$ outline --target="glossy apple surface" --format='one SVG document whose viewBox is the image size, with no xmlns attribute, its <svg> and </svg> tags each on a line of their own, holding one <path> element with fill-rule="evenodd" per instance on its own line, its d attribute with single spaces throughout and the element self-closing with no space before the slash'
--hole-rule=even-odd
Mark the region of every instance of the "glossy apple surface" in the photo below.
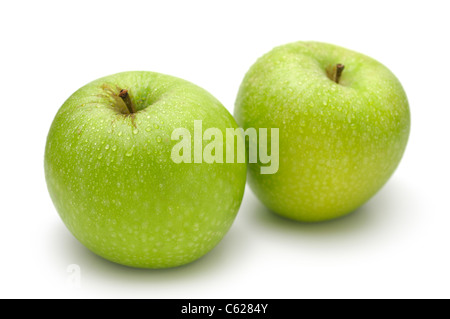
<svg viewBox="0 0 450 319">
<path fill-rule="evenodd" d="M 388 180 L 400 162 L 407 143 L 410 129 L 410 112 L 406 95 L 399 81 L 388 68 L 368 56 L 334 45 L 315 42 L 298 42 L 277 47 L 259 59 L 248 71 L 239 90 L 235 107 L 235 119 L 242 128 L 279 128 L 280 167 L 278 173 L 271 175 L 260 175 L 261 163 L 249 164 L 249 184 L 260 200 L 271 210 L 283 216 L 301 221 L 321 221 L 336 218 L 354 211 L 374 195 Z M 336 81 L 336 72 L 338 64 L 344 68 L 338 81 Z"/>
<path fill-rule="evenodd" d="M 49 192 L 56 208 L 64 223 L 78 240 L 95 253 L 111 261 L 125 265 L 143 268 L 161 268 L 179 266 L 195 260 L 206 254 L 224 237 L 234 220 L 242 200 L 246 177 L 246 165 L 242 164 L 175 163 L 171 157 L 172 148 L 178 142 L 171 139 L 172 132 L 179 127 L 193 131 L 194 120 L 202 120 L 204 130 L 209 127 L 217 128 L 225 133 L 225 128 L 237 128 L 234 118 L 213 96 L 198 86 L 178 78 L 151 72 L 125 72 L 102 78 L 88 84 L 77 91 L 65 102 L 55 117 L 48 136 L 45 154 L 45 173 Z M 135 113 L 129 113 L 125 100 L 120 95 L 121 90 L 128 90 L 127 96 L 135 108 Z"/>
</svg>

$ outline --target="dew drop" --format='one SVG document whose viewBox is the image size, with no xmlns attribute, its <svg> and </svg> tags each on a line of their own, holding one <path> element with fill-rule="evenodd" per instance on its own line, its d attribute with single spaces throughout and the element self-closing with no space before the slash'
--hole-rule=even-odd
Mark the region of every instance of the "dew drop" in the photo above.
<svg viewBox="0 0 450 319">
<path fill-rule="evenodd" d="M 348 114 L 347 119 L 348 123 L 351 123 L 352 122 L 352 118 L 351 114 Z"/>
<path fill-rule="evenodd" d="M 110 145 L 108 143 L 105 147 L 106 150 L 109 150 L 110 149 Z"/>
<path fill-rule="evenodd" d="M 101 160 L 99 159 L 102 159 L 103 155 L 101 154 L 99 154 L 97 158 L 97 159 Z"/>
<path fill-rule="evenodd" d="M 155 129 L 158 129 L 159 128 L 158 124 L 154 124 Z"/>
<path fill-rule="evenodd" d="M 160 136 L 157 137 L 157 141 L 159 144 L 162 140 Z"/>
<path fill-rule="evenodd" d="M 134 135 L 136 135 L 140 132 L 139 131 L 138 129 L 134 129 L 133 132 Z"/>
<path fill-rule="evenodd" d="M 119 132 L 118 135 L 119 137 L 122 136 L 122 132 Z"/>
<path fill-rule="evenodd" d="M 135 146 L 133 144 L 133 147 L 125 154 L 128 158 L 129 157 L 133 156 Z"/>
<path fill-rule="evenodd" d="M 148 126 L 145 130 L 148 132 L 152 131 L 151 130 L 150 126 L 149 128 Z"/>
<path fill-rule="evenodd" d="M 113 146 L 112 148 L 112 152 L 113 150 L 114 152 L 117 150 L 117 146 Z"/>
</svg>

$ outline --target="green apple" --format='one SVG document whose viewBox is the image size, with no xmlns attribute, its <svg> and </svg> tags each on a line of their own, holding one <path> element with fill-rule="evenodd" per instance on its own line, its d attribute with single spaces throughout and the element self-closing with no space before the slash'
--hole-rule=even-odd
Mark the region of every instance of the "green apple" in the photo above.
<svg viewBox="0 0 450 319">
<path fill-rule="evenodd" d="M 261 163 L 249 164 L 249 184 L 256 195 L 269 209 L 281 215 L 295 220 L 311 222 L 333 219 L 354 211 L 374 195 L 388 180 L 400 162 L 407 143 L 410 129 L 410 112 L 406 95 L 398 79 L 384 65 L 365 55 L 330 44 L 314 42 L 298 42 L 277 47 L 262 57 L 250 68 L 241 85 L 235 105 L 235 119 L 242 128 L 279 128 L 279 171 L 275 174 L 260 174 Z"/>
<path fill-rule="evenodd" d="M 236 122 L 220 102 L 203 89 L 187 81 L 166 75 L 150 72 L 125 72 L 102 78 L 88 84 L 77 91 L 65 102 L 57 114 L 49 131 L 45 154 L 45 174 L 49 192 L 60 217 L 71 232 L 80 242 L 95 253 L 111 261 L 129 266 L 143 268 L 161 268 L 179 266 L 195 260 L 206 254 L 224 237 L 235 218 L 243 196 L 246 178 L 246 165 L 237 163 L 177 163 L 172 160 L 171 152 L 177 142 L 172 140 L 171 135 L 174 130 L 181 128 L 192 131 L 195 121 L 201 121 L 204 128 L 212 127 L 225 132 L 225 128 L 237 128 Z"/>
</svg>

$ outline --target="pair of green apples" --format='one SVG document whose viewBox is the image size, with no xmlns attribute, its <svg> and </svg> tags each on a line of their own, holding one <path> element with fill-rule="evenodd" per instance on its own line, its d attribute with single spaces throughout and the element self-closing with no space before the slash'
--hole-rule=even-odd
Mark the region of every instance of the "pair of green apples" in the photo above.
<svg viewBox="0 0 450 319">
<path fill-rule="evenodd" d="M 171 76 L 150 72 L 126 72 L 104 77 L 88 84 L 77 91 L 64 103 L 55 117 L 48 136 L 45 154 L 45 174 L 50 195 L 63 222 L 77 239 L 95 253 L 113 262 L 140 268 L 162 268 L 179 266 L 198 259 L 216 246 L 232 225 L 241 204 L 248 174 L 250 186 L 259 199 L 273 212 L 298 221 L 315 222 L 336 218 L 356 210 L 378 191 L 394 172 L 405 150 L 410 130 L 410 114 L 406 94 L 396 77 L 382 64 L 362 54 L 329 44 L 314 42 L 297 42 L 278 47 L 260 58 L 248 71 L 239 90 L 233 118 L 221 103 L 205 90 L 189 82 Z M 260 172 L 268 163 L 260 159 L 250 162 L 248 157 L 253 145 L 262 150 L 261 138 L 246 143 L 246 160 L 238 160 L 239 155 L 233 153 L 234 161 L 224 160 L 228 151 L 236 152 L 251 128 L 260 134 L 265 128 L 269 146 L 265 145 L 267 155 L 271 154 L 276 170 L 267 175 Z"/>
</svg>

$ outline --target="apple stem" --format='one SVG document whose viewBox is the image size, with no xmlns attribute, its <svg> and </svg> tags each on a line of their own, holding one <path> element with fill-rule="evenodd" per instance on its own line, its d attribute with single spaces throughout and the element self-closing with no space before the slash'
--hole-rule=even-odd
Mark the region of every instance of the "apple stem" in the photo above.
<svg viewBox="0 0 450 319">
<path fill-rule="evenodd" d="M 130 114 L 136 113 L 136 110 L 133 103 L 132 102 L 128 93 L 128 90 L 124 89 L 122 89 L 119 93 L 119 97 L 122 98 L 122 99 L 126 106 Z"/>
<path fill-rule="evenodd" d="M 338 85 L 343 71 L 345 67 L 343 64 L 337 64 L 335 67 L 334 78 L 334 80 Z"/>
</svg>

